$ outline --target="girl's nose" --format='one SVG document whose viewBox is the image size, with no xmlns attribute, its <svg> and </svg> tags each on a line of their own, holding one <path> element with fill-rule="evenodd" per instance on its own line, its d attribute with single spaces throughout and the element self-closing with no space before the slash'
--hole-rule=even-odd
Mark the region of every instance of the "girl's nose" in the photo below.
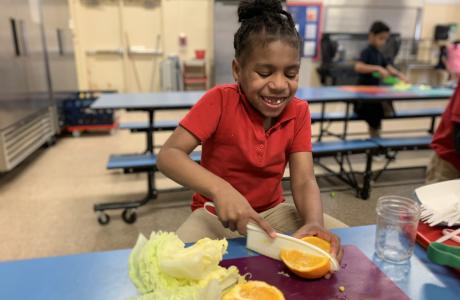
<svg viewBox="0 0 460 300">
<path fill-rule="evenodd" d="M 282 91 L 288 88 L 288 83 L 285 77 L 280 75 L 276 75 L 272 77 L 268 85 L 270 89 L 274 90 L 275 91 Z"/>
</svg>

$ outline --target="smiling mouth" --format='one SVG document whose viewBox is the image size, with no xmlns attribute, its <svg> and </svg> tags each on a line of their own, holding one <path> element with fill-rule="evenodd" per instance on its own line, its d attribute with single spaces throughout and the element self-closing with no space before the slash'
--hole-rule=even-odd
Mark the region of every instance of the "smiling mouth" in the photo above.
<svg viewBox="0 0 460 300">
<path fill-rule="evenodd" d="M 286 101 L 289 98 L 285 97 L 276 97 L 262 96 L 263 101 L 271 105 L 279 105 Z"/>
</svg>

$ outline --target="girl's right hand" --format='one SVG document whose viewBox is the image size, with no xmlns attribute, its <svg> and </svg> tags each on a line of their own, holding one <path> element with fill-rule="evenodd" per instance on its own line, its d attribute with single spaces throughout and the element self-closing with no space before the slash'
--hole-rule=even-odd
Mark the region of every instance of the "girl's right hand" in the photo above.
<svg viewBox="0 0 460 300">
<path fill-rule="evenodd" d="M 213 201 L 216 207 L 217 215 L 223 226 L 233 231 L 238 231 L 241 235 L 246 235 L 247 231 L 246 227 L 248 222 L 253 221 L 258 225 L 266 232 L 268 236 L 272 238 L 276 237 L 276 233 L 267 221 L 262 218 L 251 206 L 247 200 L 238 191 L 231 187 L 216 197 Z"/>
</svg>

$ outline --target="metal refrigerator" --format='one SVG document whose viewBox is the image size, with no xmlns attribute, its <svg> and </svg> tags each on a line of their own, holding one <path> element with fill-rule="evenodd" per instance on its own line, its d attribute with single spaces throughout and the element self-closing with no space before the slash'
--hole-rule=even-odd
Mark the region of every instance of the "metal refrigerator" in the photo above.
<svg viewBox="0 0 460 300">
<path fill-rule="evenodd" d="M 12 169 L 45 143 L 53 138 L 56 129 L 51 98 L 50 80 L 46 58 L 44 39 L 40 18 L 41 14 L 39 0 L 0 0 L 0 48 L 0 172 L 8 171 Z"/>
</svg>

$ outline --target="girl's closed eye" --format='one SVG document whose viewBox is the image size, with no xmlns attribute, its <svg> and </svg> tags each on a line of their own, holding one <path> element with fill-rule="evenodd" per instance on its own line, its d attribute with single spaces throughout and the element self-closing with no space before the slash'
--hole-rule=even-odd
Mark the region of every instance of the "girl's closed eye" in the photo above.
<svg viewBox="0 0 460 300">
<path fill-rule="evenodd" d="M 273 73 L 269 72 L 257 72 L 258 75 L 264 78 L 268 77 Z"/>
<path fill-rule="evenodd" d="M 290 79 L 294 79 L 299 73 L 299 67 L 297 66 L 290 66 L 289 68 L 285 69 L 285 76 Z"/>
<path fill-rule="evenodd" d="M 285 76 L 290 79 L 293 79 L 297 77 L 298 73 L 299 72 L 292 72 L 288 73 L 285 73 Z"/>
<path fill-rule="evenodd" d="M 267 65 L 256 65 L 254 70 L 255 70 L 256 73 L 263 78 L 269 77 L 269 76 L 273 74 L 273 70 L 274 71 L 272 67 Z"/>
</svg>

